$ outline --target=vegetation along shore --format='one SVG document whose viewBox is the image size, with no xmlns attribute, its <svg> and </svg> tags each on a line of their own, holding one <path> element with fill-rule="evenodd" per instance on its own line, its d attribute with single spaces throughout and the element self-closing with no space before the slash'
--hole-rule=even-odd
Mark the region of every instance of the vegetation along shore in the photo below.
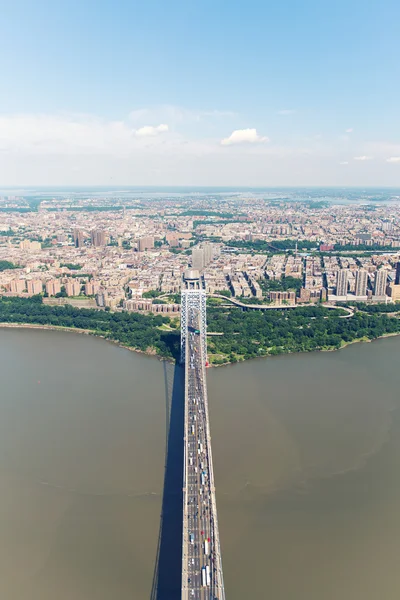
<svg viewBox="0 0 400 600">
<path fill-rule="evenodd" d="M 233 306 L 227 306 L 214 299 L 209 302 L 207 314 L 209 332 L 217 335 L 208 336 L 208 352 L 210 365 L 221 365 L 263 356 L 270 356 L 288 353 L 339 349 L 351 343 L 371 340 L 400 333 L 400 305 L 391 305 L 389 310 L 386 305 L 357 305 L 354 316 L 344 319 L 342 310 L 332 311 L 321 305 L 305 306 L 294 310 L 254 311 L 243 311 Z M 21 325 L 68 330 L 100 336 L 130 349 L 169 359 L 178 359 L 180 348 L 180 333 L 177 321 L 161 315 L 106 311 L 91 309 L 79 309 L 69 305 L 51 306 L 43 304 L 41 295 L 28 298 L 4 297 L 0 298 L 0 325 Z"/>
</svg>

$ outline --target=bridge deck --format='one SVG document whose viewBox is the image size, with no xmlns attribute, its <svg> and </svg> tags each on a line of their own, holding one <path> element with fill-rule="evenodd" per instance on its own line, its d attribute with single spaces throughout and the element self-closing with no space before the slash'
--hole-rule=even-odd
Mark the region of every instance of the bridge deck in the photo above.
<svg viewBox="0 0 400 600">
<path fill-rule="evenodd" d="M 205 360 L 203 353 L 204 347 L 202 337 L 206 332 L 199 333 L 198 319 L 194 313 L 188 317 L 188 325 L 185 354 L 185 436 L 184 440 L 185 456 L 184 472 L 183 529 L 182 600 L 192 599 L 205 600 L 225 600 L 214 482 L 207 396 Z"/>
</svg>

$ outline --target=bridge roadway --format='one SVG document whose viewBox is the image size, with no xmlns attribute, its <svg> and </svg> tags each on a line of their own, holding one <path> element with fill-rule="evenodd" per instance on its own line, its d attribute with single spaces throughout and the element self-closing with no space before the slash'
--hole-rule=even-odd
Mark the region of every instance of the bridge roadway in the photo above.
<svg viewBox="0 0 400 600">
<path fill-rule="evenodd" d="M 192 599 L 201 600 L 225 600 L 216 505 L 207 398 L 205 359 L 202 354 L 202 346 L 198 320 L 192 316 L 188 321 L 188 326 L 185 363 L 185 452 L 183 502 L 183 511 L 182 600 Z"/>
</svg>

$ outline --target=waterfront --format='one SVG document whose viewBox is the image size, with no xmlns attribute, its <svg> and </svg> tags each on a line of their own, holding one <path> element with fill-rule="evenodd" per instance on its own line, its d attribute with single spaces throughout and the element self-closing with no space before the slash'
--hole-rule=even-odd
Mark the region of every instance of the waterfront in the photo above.
<svg viewBox="0 0 400 600">
<path fill-rule="evenodd" d="M 230 600 L 246 597 L 277 597 L 287 600 L 353 600 L 398 599 L 400 582 L 396 559 L 400 550 L 400 523 L 397 515 L 400 493 L 399 337 L 366 344 L 358 344 L 339 352 L 295 355 L 253 361 L 208 371 L 212 437 L 226 594 Z M 166 397 L 163 365 L 156 359 L 130 352 L 96 338 L 74 334 L 20 329 L 0 331 L 0 371 L 3 391 L 0 403 L 0 595 L 17 600 L 75 600 L 138 599 L 150 597 L 158 534 L 164 466 Z M 170 379 L 174 368 L 168 366 Z"/>
</svg>

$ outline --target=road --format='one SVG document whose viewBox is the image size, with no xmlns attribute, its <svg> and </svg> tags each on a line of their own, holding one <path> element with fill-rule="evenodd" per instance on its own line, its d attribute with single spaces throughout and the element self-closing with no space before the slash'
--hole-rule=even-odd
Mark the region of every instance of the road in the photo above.
<svg viewBox="0 0 400 600">
<path fill-rule="evenodd" d="M 183 554 L 182 599 L 191 598 L 198 600 L 224 600 L 224 595 L 214 483 L 208 413 L 205 373 L 205 359 L 202 355 L 201 336 L 198 329 L 199 323 L 194 314 L 189 320 L 186 354 L 185 372 L 186 380 L 185 441 L 184 533 Z"/>
<path fill-rule="evenodd" d="M 231 297 L 227 297 L 219 294 L 210 294 L 210 297 L 220 298 L 233 304 L 236 306 L 249 310 L 284 310 L 304 308 L 310 306 L 316 306 L 312 304 L 292 304 L 294 305 L 272 304 L 263 305 L 261 304 L 250 304 L 244 303 L 236 299 Z M 337 305 L 330 305 L 325 303 L 322 305 L 324 308 L 336 310 L 340 309 L 346 312 L 346 314 L 339 317 L 342 318 L 351 318 L 354 314 L 354 308 Z"/>
</svg>

